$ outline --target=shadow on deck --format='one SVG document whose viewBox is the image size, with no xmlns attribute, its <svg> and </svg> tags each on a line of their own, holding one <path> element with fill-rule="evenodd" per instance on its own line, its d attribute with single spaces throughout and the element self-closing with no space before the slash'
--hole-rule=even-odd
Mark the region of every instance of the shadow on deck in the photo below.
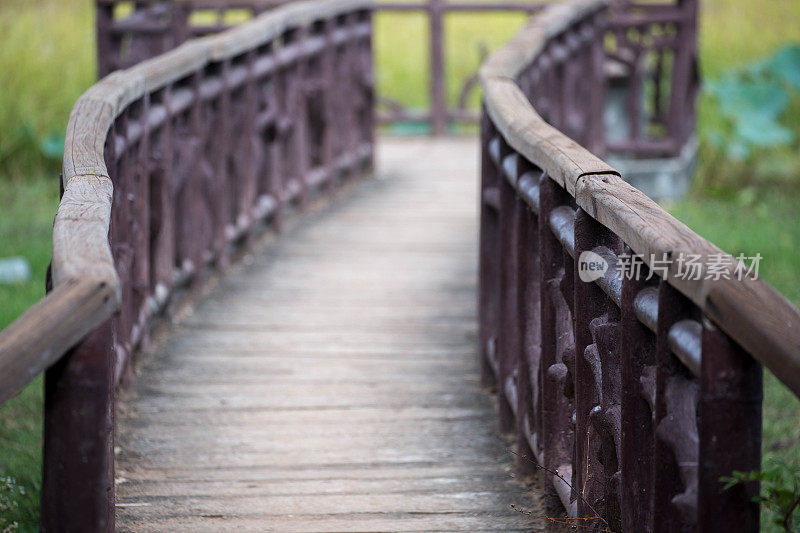
<svg viewBox="0 0 800 533">
<path fill-rule="evenodd" d="M 117 525 L 120 530 L 397 531 L 528 531 L 544 522 L 513 510 L 512 503 L 539 515 L 542 504 L 524 484 L 514 478 L 509 444 L 497 434 L 497 420 L 489 396 L 480 392 L 476 344 L 477 140 L 383 140 L 378 147 L 378 179 L 361 184 L 322 212 L 297 222 L 274 242 L 236 266 L 166 338 L 142 355 L 135 383 L 120 398 L 117 437 Z"/>
</svg>

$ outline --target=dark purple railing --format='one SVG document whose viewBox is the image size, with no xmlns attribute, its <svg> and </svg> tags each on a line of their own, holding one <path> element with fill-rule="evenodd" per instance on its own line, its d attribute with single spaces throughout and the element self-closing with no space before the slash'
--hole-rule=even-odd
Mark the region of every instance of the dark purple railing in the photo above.
<svg viewBox="0 0 800 533">
<path fill-rule="evenodd" d="M 770 287 L 742 270 L 743 264 L 690 231 L 584 148 L 600 151 L 595 101 L 603 89 L 601 78 L 605 21 L 614 14 L 599 0 L 577 0 L 544 10 L 506 46 L 491 56 L 481 71 L 485 107 L 481 128 L 480 344 L 484 383 L 497 388 L 501 429 L 516 433 L 523 469 L 544 469 L 544 490 L 558 498 L 580 526 L 615 531 L 755 531 L 759 527 L 758 484 L 752 483 L 723 490 L 722 475 L 760 469 L 762 362 L 796 393 L 800 393 L 800 313 Z M 681 276 L 681 257 L 692 255 L 703 260 L 702 280 Z M 585 257 L 599 258 L 609 269 L 593 281 L 581 280 L 589 266 Z M 709 278 L 711 260 L 725 265 Z"/>
<path fill-rule="evenodd" d="M 304 210 L 314 198 L 333 195 L 343 183 L 372 173 L 374 139 L 371 7 L 362 0 L 329 0 L 282 7 L 227 32 L 188 42 L 169 52 L 107 76 L 83 95 L 73 109 L 66 135 L 62 197 L 54 227 L 52 276 L 48 276 L 48 296 L 0 334 L 0 402 L 11 397 L 45 369 L 44 455 L 41 516 L 43 531 L 114 531 L 114 421 L 116 385 L 132 372 L 132 355 L 147 343 L 151 324 L 160 314 L 169 313 L 184 288 L 197 292 L 212 269 L 225 270 L 233 255 L 249 249 L 262 228 L 280 229 L 285 215 Z"/>
<path fill-rule="evenodd" d="M 760 279 L 731 279 L 738 263 L 676 221 L 593 154 L 611 150 L 666 154 L 687 138 L 693 126 L 695 1 L 683 0 L 675 6 L 621 4 L 610 7 L 599 0 L 577 0 L 542 9 L 521 33 L 489 59 L 479 73 L 484 93 L 481 131 L 480 341 L 484 381 L 498 390 L 501 427 L 516 432 L 523 467 L 545 469 L 544 485 L 583 526 L 629 531 L 752 530 L 758 527 L 757 483 L 721 490 L 720 476 L 760 467 L 761 363 L 768 367 L 796 393 L 800 392 L 800 313 Z M 202 39 L 104 78 L 77 102 L 67 131 L 62 202 L 55 222 L 52 293 L 0 336 L 0 400 L 10 397 L 46 366 L 43 529 L 112 530 L 114 386 L 130 371 L 131 355 L 147 341 L 150 322 L 171 305 L 181 288 L 200 287 L 210 268 L 224 269 L 235 251 L 249 248 L 260 226 L 280 227 L 283 216 L 371 169 L 375 129 L 371 39 L 371 8 L 359 0 L 333 0 L 284 6 L 239 29 Z M 117 21 L 107 0 L 98 5 L 99 44 L 114 52 L 101 58 L 101 69 L 114 69 L 171 48 L 193 34 L 222 28 L 191 29 L 185 5 L 226 10 L 241 5 L 235 1 L 174 2 L 182 15 L 158 2 L 134 2 L 132 16 Z M 610 145 L 602 120 L 609 57 L 627 69 L 628 102 L 637 124 L 627 145 Z M 683 253 L 730 258 L 722 280 L 688 281 L 679 278 L 674 259 Z M 581 281 L 584 251 L 602 259 L 609 269 L 595 281 Z M 637 86 L 653 82 L 659 87 L 650 106 L 638 108 Z M 625 276 L 622 259 L 635 253 L 644 256 L 641 276 Z M 652 126 L 665 130 L 660 141 L 644 130 Z M 646 67 L 654 52 L 663 68 Z"/>
<path fill-rule="evenodd" d="M 602 23 L 606 36 L 602 47 L 606 70 L 595 74 L 625 98 L 626 128 L 606 143 L 602 114 L 606 105 L 601 88 L 595 82 L 591 86 L 600 97 L 579 105 L 583 109 L 590 107 L 597 119 L 592 148 L 599 155 L 610 152 L 639 156 L 676 156 L 694 131 L 694 104 L 698 83 L 696 71 L 696 35 L 697 1 L 693 0 L 648 4 L 619 0 L 613 3 Z M 101 76 L 166 51 L 187 38 L 217 32 L 227 28 L 225 15 L 233 13 L 257 14 L 286 2 L 282 0 L 153 0 L 136 2 L 133 12 L 123 17 L 113 15 L 119 0 L 97 0 L 98 12 L 99 71 Z M 488 13 L 509 12 L 533 14 L 547 6 L 548 2 L 466 2 L 439 0 L 428 0 L 420 3 L 392 1 L 375 3 L 378 12 L 422 13 L 427 17 L 430 46 L 428 50 L 430 109 L 420 113 L 408 110 L 400 103 L 379 95 L 375 103 L 379 106 L 378 122 L 383 123 L 429 121 L 433 134 L 445 134 L 450 123 L 478 121 L 479 113 L 468 108 L 468 96 L 477 85 L 477 76 L 470 76 L 462 82 L 455 109 L 448 105 L 445 74 L 445 19 L 448 14 L 470 12 Z M 208 20 L 202 25 L 192 22 L 192 15 L 202 12 Z"/>
</svg>

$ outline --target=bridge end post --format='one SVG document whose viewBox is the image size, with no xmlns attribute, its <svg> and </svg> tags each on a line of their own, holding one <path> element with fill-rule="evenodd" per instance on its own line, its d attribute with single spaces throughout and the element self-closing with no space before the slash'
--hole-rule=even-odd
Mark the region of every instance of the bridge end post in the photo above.
<svg viewBox="0 0 800 533">
<path fill-rule="evenodd" d="M 46 372 L 45 381 L 43 480 L 41 499 L 41 531 L 115 531 L 114 487 L 114 356 L 111 319 L 94 331 Z"/>
<path fill-rule="evenodd" d="M 699 451 L 698 456 L 698 510 L 698 531 L 738 530 L 743 531 L 759 531 L 760 506 L 753 498 L 759 495 L 759 483 L 754 481 L 735 485 L 727 490 L 723 489 L 722 477 L 732 475 L 733 471 L 757 471 L 761 469 L 761 455 L 763 376 L 762 365 L 734 343 L 708 319 L 703 318 L 702 351 L 698 414 Z"/>
</svg>

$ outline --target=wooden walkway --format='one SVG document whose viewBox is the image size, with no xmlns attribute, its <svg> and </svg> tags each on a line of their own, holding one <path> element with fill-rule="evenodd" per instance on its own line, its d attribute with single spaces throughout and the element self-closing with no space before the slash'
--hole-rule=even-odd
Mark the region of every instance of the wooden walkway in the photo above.
<svg viewBox="0 0 800 533">
<path fill-rule="evenodd" d="M 512 510 L 511 504 L 539 512 L 530 490 L 513 478 L 508 442 L 497 436 L 497 419 L 489 396 L 480 390 L 476 351 L 477 142 L 473 139 L 453 140 L 382 140 L 378 152 L 378 179 L 361 184 L 321 212 L 296 224 L 258 255 L 238 265 L 165 339 L 144 355 L 136 379 L 120 400 L 117 441 L 117 527 L 124 531 L 528 531 L 544 527 L 540 521 Z"/>
</svg>

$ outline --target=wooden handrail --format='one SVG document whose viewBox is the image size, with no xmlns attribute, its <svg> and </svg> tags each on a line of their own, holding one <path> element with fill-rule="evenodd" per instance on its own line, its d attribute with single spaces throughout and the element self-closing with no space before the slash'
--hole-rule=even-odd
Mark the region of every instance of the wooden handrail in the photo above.
<svg viewBox="0 0 800 533">
<path fill-rule="evenodd" d="M 485 108 L 497 130 L 511 147 L 547 172 L 550 177 L 570 193 L 580 207 L 622 239 L 648 262 L 651 257 L 677 257 L 681 254 L 701 255 L 701 261 L 724 252 L 670 215 L 655 202 L 623 180 L 617 171 L 541 118 L 516 81 L 522 69 L 531 64 L 547 42 L 568 27 L 588 14 L 605 8 L 604 0 L 579 0 L 553 6 L 538 15 L 504 46 L 490 56 L 478 73 L 484 93 Z M 678 265 L 672 261 L 665 279 L 695 304 L 715 323 L 800 397 L 800 312 L 779 293 L 761 279 L 688 279 L 677 272 Z M 728 273 L 732 274 L 735 263 L 731 256 Z"/>
<path fill-rule="evenodd" d="M 21 317 L 0 333 L 0 403 L 12 396 L 70 349 L 90 331 L 113 315 L 120 305 L 121 286 L 108 241 L 113 187 L 104 158 L 107 135 L 114 121 L 127 106 L 143 96 L 187 76 L 212 62 L 229 59 L 268 42 L 289 30 L 335 15 L 370 8 L 371 0 L 314 0 L 288 5 L 261 15 L 249 23 L 220 34 L 190 41 L 167 53 L 125 70 L 112 73 L 86 91 L 73 106 L 66 133 L 63 167 L 64 192 L 54 223 L 52 271 L 54 290 Z"/>
<path fill-rule="evenodd" d="M 105 77 L 76 101 L 66 131 L 63 170 L 63 192 L 53 229 L 52 291 L 0 335 L 0 404 L 45 370 L 45 419 L 41 518 L 43 530 L 112 531 L 114 527 L 114 436 L 115 386 L 132 372 L 132 354 L 147 342 L 152 319 L 169 308 L 180 288 L 201 289 L 209 267 L 224 271 L 233 251 L 251 248 L 261 227 L 280 229 L 283 216 L 291 210 L 304 210 L 315 196 L 332 196 L 341 184 L 371 172 L 374 145 L 371 2 L 367 0 L 319 0 L 286 4 L 232 30 L 184 43 L 171 51 Z"/>
<path fill-rule="evenodd" d="M 87 334 L 102 323 L 119 305 L 119 293 L 107 281 L 79 281 L 72 279 L 63 282 L 18 319 L 0 333 L 0 404 L 9 399 L 56 361 Z"/>
</svg>

